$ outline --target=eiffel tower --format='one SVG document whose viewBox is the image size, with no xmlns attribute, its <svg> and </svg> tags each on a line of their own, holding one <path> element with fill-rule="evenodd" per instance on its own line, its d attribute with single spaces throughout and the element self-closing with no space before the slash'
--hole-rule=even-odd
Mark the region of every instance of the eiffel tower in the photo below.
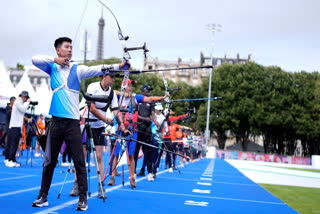
<svg viewBox="0 0 320 214">
<path fill-rule="evenodd" d="M 103 13 L 102 13 L 98 23 L 99 28 L 98 35 L 97 51 L 97 55 L 96 60 L 103 60 L 103 50 L 104 44 L 103 40 L 104 36 L 103 37 L 104 31 L 105 22 L 103 18 Z"/>
</svg>

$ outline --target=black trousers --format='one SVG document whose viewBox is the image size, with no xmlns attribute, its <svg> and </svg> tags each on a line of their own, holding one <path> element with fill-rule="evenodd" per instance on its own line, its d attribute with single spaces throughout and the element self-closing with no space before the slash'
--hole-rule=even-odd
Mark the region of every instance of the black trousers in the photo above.
<svg viewBox="0 0 320 214">
<path fill-rule="evenodd" d="M 163 141 L 162 148 L 163 148 L 172 152 L 174 151 L 172 146 L 171 139 L 169 138 L 165 138 Z M 171 153 L 166 152 L 166 163 L 168 163 L 170 169 L 172 166 Z M 163 151 L 161 149 L 161 151 L 158 158 L 157 166 L 159 167 L 160 162 Z"/>
<path fill-rule="evenodd" d="M 174 168 L 176 165 L 176 157 L 177 155 L 176 154 L 172 154 L 172 160 Z M 178 151 L 177 144 L 176 142 L 172 144 L 173 153 L 174 151 L 176 153 Z"/>
<path fill-rule="evenodd" d="M 67 154 L 68 156 L 68 163 L 71 163 L 71 156 L 69 151 L 69 147 L 67 146 L 66 145 L 65 150 L 62 155 L 62 162 L 65 163 L 67 162 L 66 159 Z"/>
<path fill-rule="evenodd" d="M 5 159 L 16 162 L 16 153 L 19 143 L 19 142 L 21 135 L 21 128 L 19 127 L 13 127 L 9 129 L 7 138 L 7 142 L 5 155 Z"/>
<path fill-rule="evenodd" d="M 69 149 L 70 154 L 74 162 L 75 169 L 76 169 L 79 188 L 79 194 L 86 194 L 88 188 L 87 179 L 87 175 L 84 157 L 83 151 L 82 140 L 80 129 L 80 125 L 79 120 L 70 119 L 64 118 L 53 117 L 50 127 L 48 135 L 48 139 L 46 149 L 46 156 L 49 151 L 51 152 L 47 155 L 50 155 L 50 161 L 51 160 L 49 164 L 44 163 L 42 175 L 42 180 L 40 192 L 43 193 L 48 194 L 51 184 L 53 175 L 57 160 L 63 141 L 65 141 L 66 145 Z"/>
<path fill-rule="evenodd" d="M 145 160 L 146 160 L 147 169 L 148 173 L 153 173 L 152 148 L 152 147 L 141 144 L 137 142 L 134 156 L 135 163 L 135 173 L 136 171 L 137 164 L 140 147 L 142 146 L 143 151 Z M 145 133 L 140 133 L 143 131 L 139 132 L 138 133 L 137 140 L 140 141 L 144 142 L 148 144 L 152 145 L 152 143 L 151 132 Z"/>
</svg>

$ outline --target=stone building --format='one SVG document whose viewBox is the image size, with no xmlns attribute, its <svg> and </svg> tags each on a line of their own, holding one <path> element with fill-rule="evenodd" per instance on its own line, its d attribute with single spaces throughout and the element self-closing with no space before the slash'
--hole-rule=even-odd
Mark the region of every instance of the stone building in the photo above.
<svg viewBox="0 0 320 214">
<path fill-rule="evenodd" d="M 156 58 L 155 61 L 146 59 L 144 62 L 144 70 L 161 69 L 172 69 L 172 70 L 164 72 L 166 78 L 174 82 L 181 81 L 185 82 L 193 86 L 201 84 L 204 79 L 209 77 L 210 69 L 200 68 L 202 69 L 194 69 L 176 70 L 173 69 L 177 68 L 192 67 L 196 67 L 213 64 L 214 68 L 215 68 L 224 63 L 236 64 L 239 63 L 245 63 L 251 60 L 251 55 L 249 55 L 247 59 L 241 59 L 238 53 L 236 58 L 230 58 L 225 55 L 223 58 L 215 57 L 213 59 L 211 64 L 211 57 L 205 57 L 201 51 L 200 56 L 200 61 L 197 62 L 192 60 L 192 59 L 188 61 L 184 61 L 179 57 L 176 61 L 172 60 L 173 61 L 167 60 L 160 60 Z M 160 72 L 159 75 L 163 75 Z"/>
</svg>

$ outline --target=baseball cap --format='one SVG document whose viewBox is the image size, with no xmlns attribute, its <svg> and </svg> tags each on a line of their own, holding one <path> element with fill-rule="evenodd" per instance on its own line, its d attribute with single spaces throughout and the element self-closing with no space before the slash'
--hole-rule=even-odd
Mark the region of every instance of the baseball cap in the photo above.
<svg viewBox="0 0 320 214">
<path fill-rule="evenodd" d="M 22 96 L 30 98 L 29 97 L 28 91 L 22 91 L 19 96 L 20 98 Z"/>
<path fill-rule="evenodd" d="M 115 76 L 113 77 L 117 76 L 117 73 L 113 72 L 105 72 L 102 74 L 106 75 Z"/>
<path fill-rule="evenodd" d="M 159 111 L 163 110 L 163 105 L 162 107 L 161 103 L 156 103 L 154 108 L 156 109 L 154 110 L 159 110 Z"/>
<path fill-rule="evenodd" d="M 146 84 L 142 86 L 141 91 L 145 90 L 150 91 L 154 89 L 150 86 Z"/>
<path fill-rule="evenodd" d="M 135 84 L 135 81 L 134 80 L 124 79 L 121 84 L 123 85 L 126 84 Z"/>
</svg>

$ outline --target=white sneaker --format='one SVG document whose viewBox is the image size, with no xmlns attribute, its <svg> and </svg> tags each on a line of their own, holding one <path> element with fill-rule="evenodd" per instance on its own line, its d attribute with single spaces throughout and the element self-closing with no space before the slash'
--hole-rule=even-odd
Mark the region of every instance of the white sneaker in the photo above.
<svg viewBox="0 0 320 214">
<path fill-rule="evenodd" d="M 172 173 L 173 173 L 173 169 L 171 168 L 169 168 L 169 172 Z"/>
<path fill-rule="evenodd" d="M 15 165 L 13 161 L 7 161 L 6 166 L 9 167 L 15 167 Z"/>
<path fill-rule="evenodd" d="M 147 177 L 148 177 L 148 181 L 154 181 L 153 174 L 149 173 Z"/>
<path fill-rule="evenodd" d="M 182 163 L 180 167 L 183 168 L 184 168 L 184 165 Z"/>
<path fill-rule="evenodd" d="M 66 162 L 62 162 L 61 165 L 62 167 L 66 167 L 70 166 L 70 163 Z"/>
<path fill-rule="evenodd" d="M 21 164 L 17 162 L 13 162 L 15 168 L 16 167 L 20 167 L 21 165 Z"/>
<path fill-rule="evenodd" d="M 41 153 L 37 153 L 36 152 L 35 157 L 40 157 L 41 155 Z"/>
</svg>

